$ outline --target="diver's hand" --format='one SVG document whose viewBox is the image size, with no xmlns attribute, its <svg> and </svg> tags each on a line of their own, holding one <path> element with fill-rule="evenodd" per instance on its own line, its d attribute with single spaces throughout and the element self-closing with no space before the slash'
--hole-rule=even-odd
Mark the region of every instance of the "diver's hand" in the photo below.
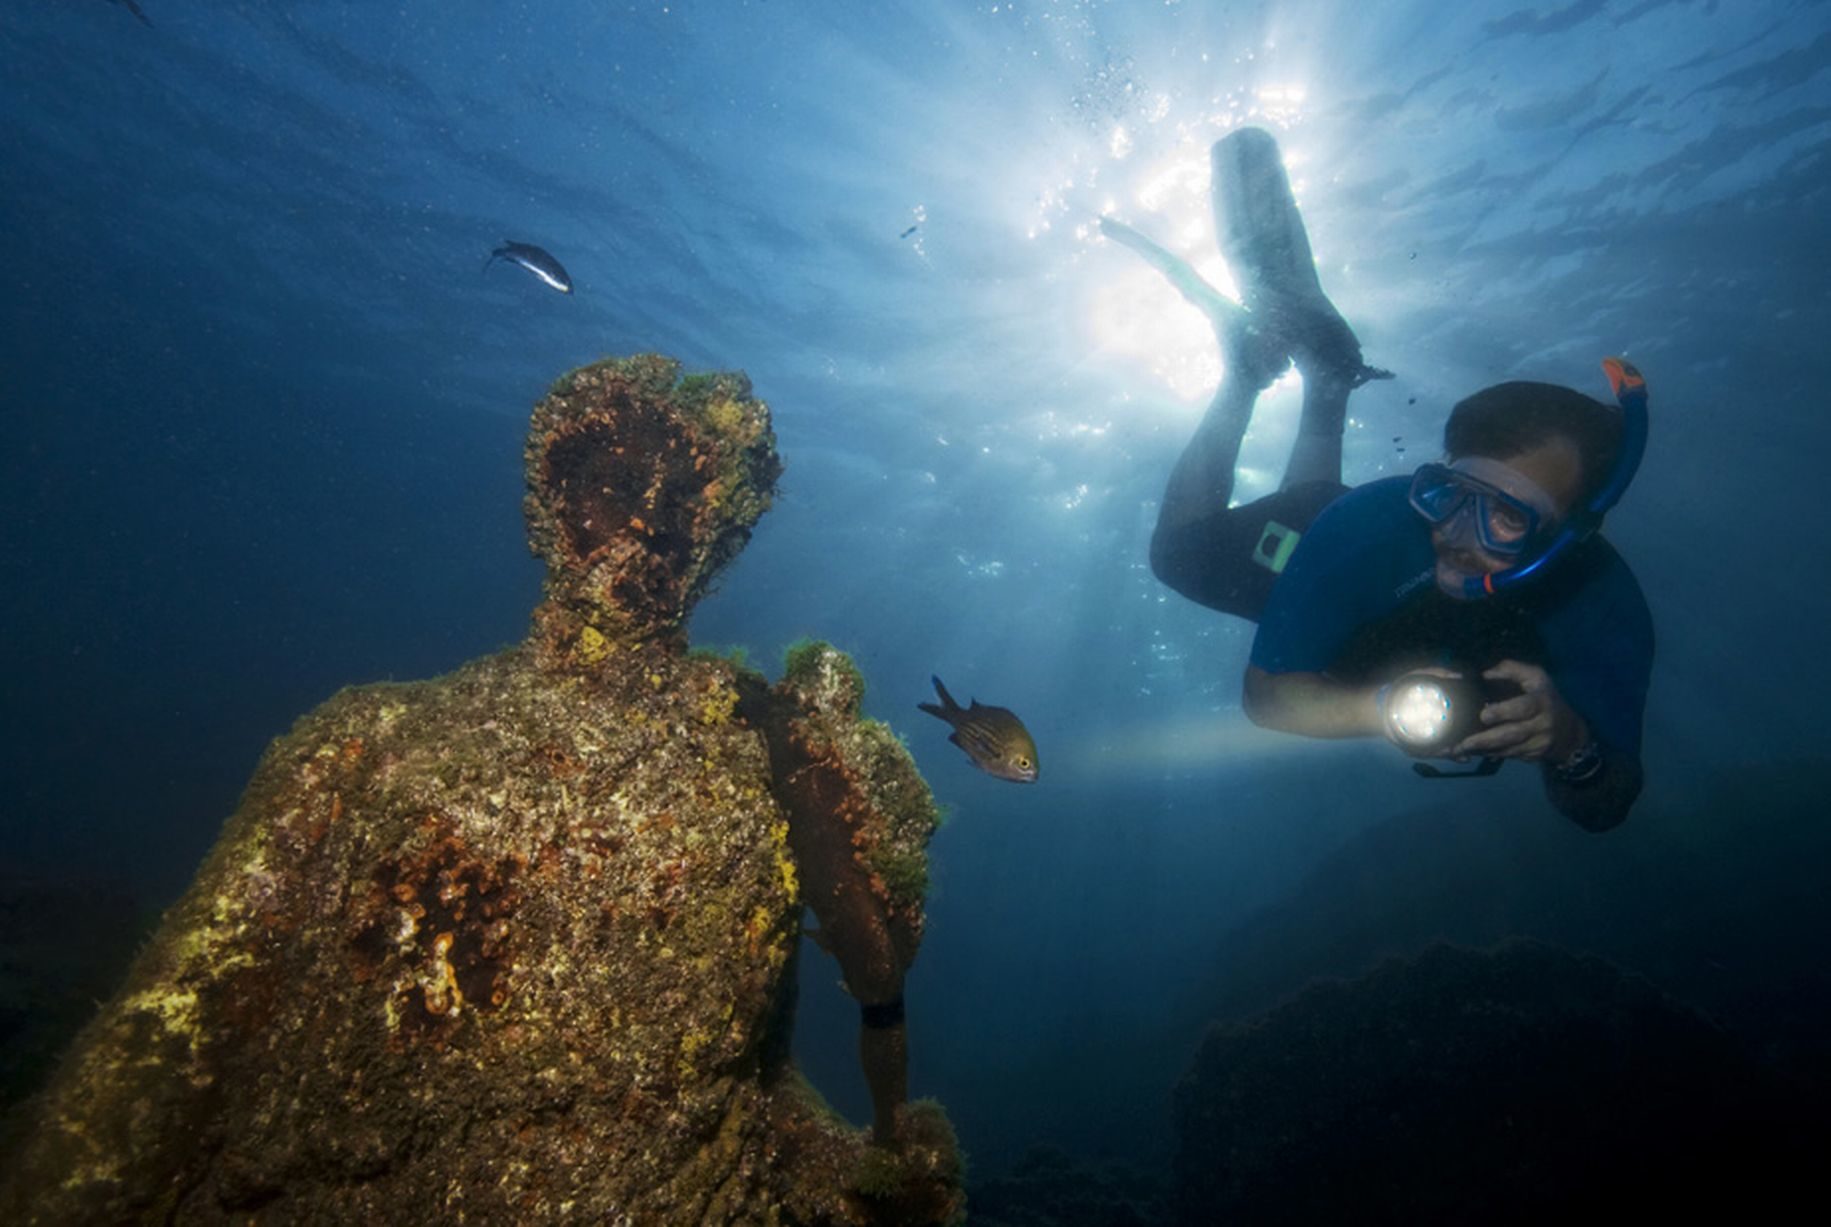
<svg viewBox="0 0 1831 1227">
<path fill-rule="evenodd" d="M 1541 761 L 1548 758 L 1560 761 L 1589 739 L 1588 729 L 1582 718 L 1565 702 L 1546 670 L 1536 665 L 1506 659 L 1485 672 L 1484 679 L 1513 681 L 1523 689 L 1520 695 L 1485 705 L 1479 716 L 1485 729 L 1464 739 L 1452 752 L 1453 758 L 1488 757 Z"/>
</svg>

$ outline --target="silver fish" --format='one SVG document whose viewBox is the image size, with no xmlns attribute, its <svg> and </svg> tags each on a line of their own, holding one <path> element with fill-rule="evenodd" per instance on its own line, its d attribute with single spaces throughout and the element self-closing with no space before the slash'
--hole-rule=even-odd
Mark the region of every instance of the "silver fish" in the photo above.
<svg viewBox="0 0 1831 1227">
<path fill-rule="evenodd" d="M 518 265 L 526 269 L 552 288 L 566 294 L 572 293 L 573 285 L 570 276 L 558 260 L 541 247 L 505 240 L 502 246 L 494 249 L 484 267 L 486 271 L 490 264 L 499 259 Z"/>
</svg>

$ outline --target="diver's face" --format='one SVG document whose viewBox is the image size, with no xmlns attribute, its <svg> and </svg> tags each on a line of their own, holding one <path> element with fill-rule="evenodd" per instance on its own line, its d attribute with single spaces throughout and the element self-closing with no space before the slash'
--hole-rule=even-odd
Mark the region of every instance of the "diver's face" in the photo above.
<svg viewBox="0 0 1831 1227">
<path fill-rule="evenodd" d="M 1551 533 L 1570 513 L 1580 492 L 1581 460 L 1575 445 L 1559 436 L 1499 463 L 1484 472 L 1484 479 L 1521 501 L 1540 510 L 1540 535 Z M 1465 594 L 1465 581 L 1502 571 L 1519 564 L 1522 559 L 1497 556 L 1483 548 L 1473 521 L 1473 501 L 1460 512 L 1431 530 L 1431 538 L 1436 555 L 1435 576 L 1439 589 L 1458 599 Z"/>
</svg>

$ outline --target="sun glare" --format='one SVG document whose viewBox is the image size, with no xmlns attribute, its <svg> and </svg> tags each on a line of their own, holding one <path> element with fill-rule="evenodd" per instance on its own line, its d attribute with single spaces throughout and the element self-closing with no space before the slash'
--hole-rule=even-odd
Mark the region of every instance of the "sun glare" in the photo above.
<svg viewBox="0 0 1831 1227">
<path fill-rule="evenodd" d="M 1222 378 L 1221 357 L 1210 321 L 1155 268 L 1102 235 L 1096 219 L 1108 216 L 1132 226 L 1194 268 L 1215 290 L 1237 297 L 1234 280 L 1215 245 L 1210 190 L 1210 147 L 1217 138 L 1244 124 L 1260 124 L 1280 133 L 1296 192 L 1302 154 L 1290 148 L 1289 128 L 1301 120 L 1308 96 L 1303 85 L 1288 81 L 1239 87 L 1225 95 L 1201 94 L 1185 102 L 1179 91 L 1139 91 L 1139 104 L 1059 153 L 1065 155 L 1032 196 L 1035 208 L 1026 231 L 1032 240 L 1052 232 L 1054 221 L 1081 216 L 1063 229 L 1064 237 L 1086 253 L 1085 334 L 1105 358 L 1142 368 L 1181 401 L 1204 402 Z"/>
<path fill-rule="evenodd" d="M 1101 363 L 1131 396 L 1174 402 L 1193 414 L 1208 402 L 1223 378 L 1223 359 L 1210 319 L 1177 288 L 1152 252 L 1108 238 L 1101 220 L 1121 222 L 1192 270 L 1218 293 L 1238 299 L 1237 285 L 1216 242 L 1211 194 L 1211 149 L 1215 140 L 1247 124 L 1276 132 L 1295 193 L 1302 193 L 1304 115 L 1318 103 L 1269 38 L 1237 53 L 1208 48 L 1195 58 L 1161 57 L 1148 69 L 1130 57 L 1107 58 L 1053 116 L 1057 121 L 1016 165 L 1005 198 L 1022 203 L 1018 231 L 1040 245 L 1066 316 L 1068 361 Z M 1263 400 L 1258 445 L 1294 423 L 1296 396 L 1274 387 Z"/>
<path fill-rule="evenodd" d="M 1177 397 L 1191 400 L 1209 394 L 1221 378 L 1219 352 L 1211 326 L 1201 311 L 1185 301 L 1155 272 L 1141 265 L 1128 269 L 1100 285 L 1090 304 L 1090 332 L 1103 353 L 1139 363 L 1170 388 Z"/>
<path fill-rule="evenodd" d="M 1301 118 L 1306 92 L 1303 87 L 1295 85 L 1262 86 L 1255 91 L 1256 111 L 1262 121 L 1286 127 Z"/>
</svg>

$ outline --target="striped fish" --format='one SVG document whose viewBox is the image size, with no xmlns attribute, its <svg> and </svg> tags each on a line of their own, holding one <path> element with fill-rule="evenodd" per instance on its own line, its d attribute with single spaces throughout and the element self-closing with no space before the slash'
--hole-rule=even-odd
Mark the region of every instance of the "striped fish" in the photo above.
<svg viewBox="0 0 1831 1227">
<path fill-rule="evenodd" d="M 941 704 L 919 703 L 918 708 L 946 722 L 954 729 L 948 740 L 962 749 L 976 766 L 996 778 L 1016 782 L 1033 782 L 1038 778 L 1039 766 L 1034 740 L 1019 718 L 1008 709 L 979 704 L 975 699 L 967 709 L 958 705 L 938 677 L 931 677 Z"/>
</svg>

